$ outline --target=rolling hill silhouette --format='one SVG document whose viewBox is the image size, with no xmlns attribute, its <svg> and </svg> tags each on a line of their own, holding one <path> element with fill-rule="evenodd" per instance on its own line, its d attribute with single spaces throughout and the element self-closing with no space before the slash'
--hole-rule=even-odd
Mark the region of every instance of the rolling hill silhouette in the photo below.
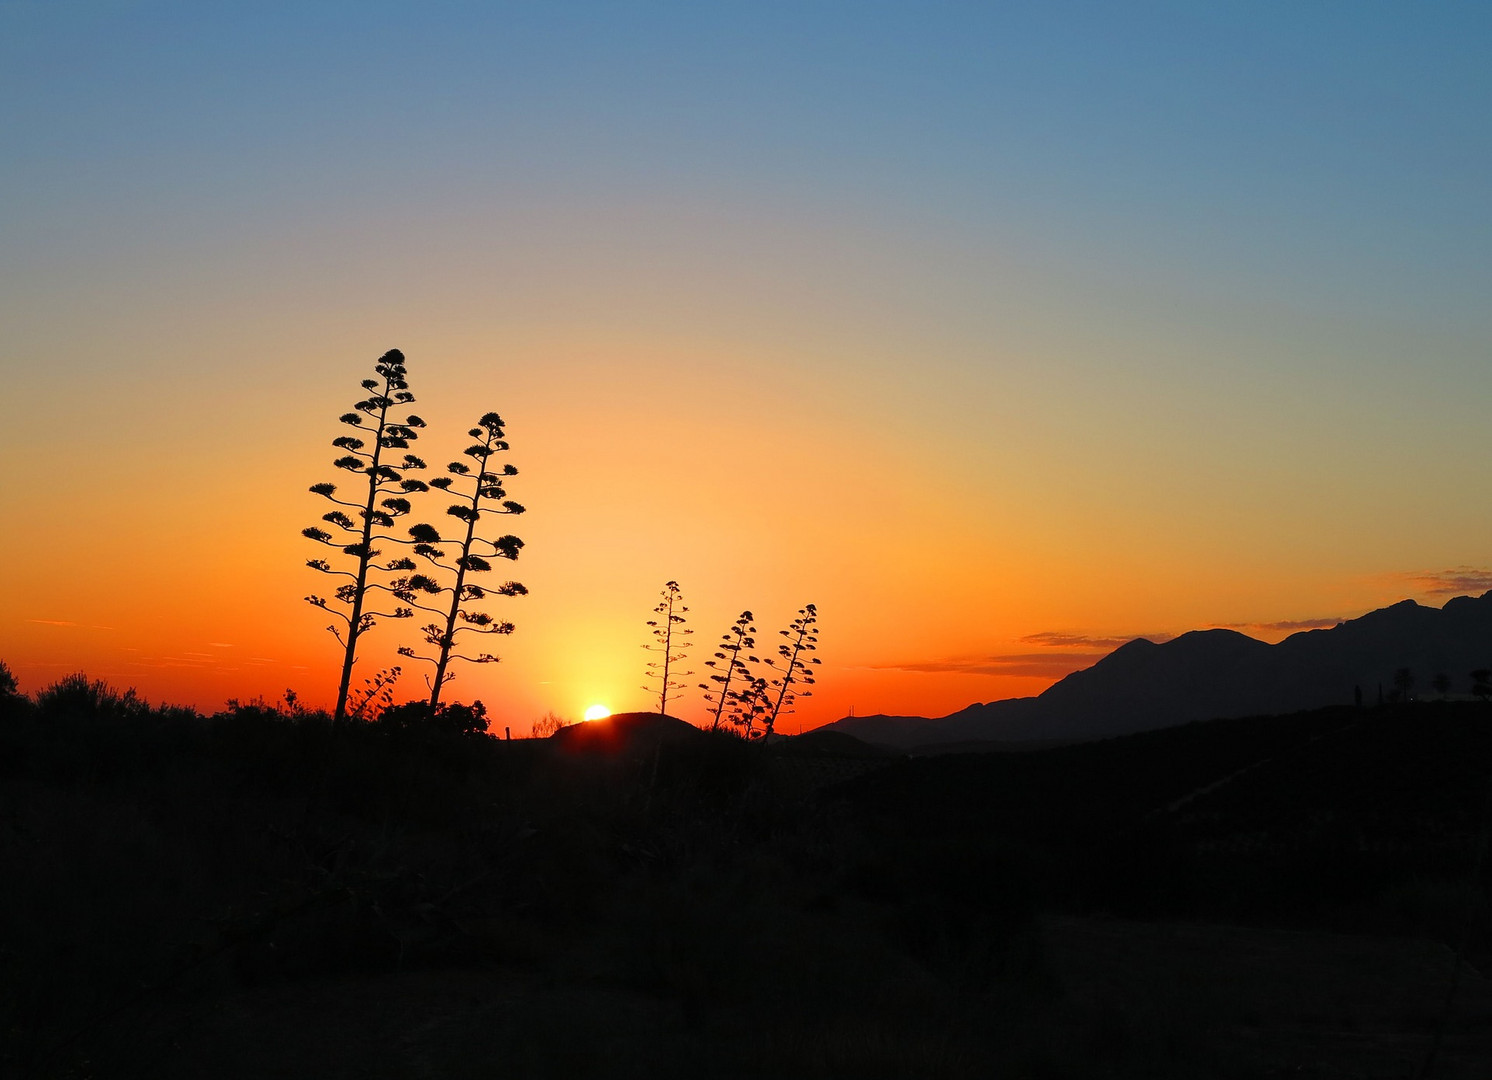
<svg viewBox="0 0 1492 1080">
<path fill-rule="evenodd" d="M 653 712 L 626 712 L 612 714 L 603 718 L 563 727 L 550 736 L 550 742 L 568 751 L 587 753 L 616 753 L 651 751 L 661 743 L 673 744 L 698 739 L 703 735 L 700 729 L 683 720 Z"/>
<path fill-rule="evenodd" d="M 973 742 L 1020 743 L 1091 740 L 1210 719 L 1286 713 L 1354 702 L 1358 690 L 1369 704 L 1392 687 L 1396 670 L 1409 668 L 1419 696 L 1432 696 L 1431 681 L 1440 673 L 1450 678 L 1452 693 L 1468 691 L 1470 670 L 1492 667 L 1492 593 L 1457 597 L 1438 609 L 1407 600 L 1326 629 L 1299 632 L 1274 645 L 1225 629 L 1193 631 L 1160 645 L 1142 638 L 1126 643 L 1089 668 L 1072 673 L 1037 696 L 974 705 L 938 719 L 876 715 L 844 718 L 820 729 L 843 732 L 901 750 Z"/>
</svg>

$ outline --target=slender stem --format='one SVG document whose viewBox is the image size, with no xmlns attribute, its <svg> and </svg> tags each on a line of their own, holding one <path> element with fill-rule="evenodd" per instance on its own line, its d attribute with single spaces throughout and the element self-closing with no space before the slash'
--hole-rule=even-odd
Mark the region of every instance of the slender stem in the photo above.
<svg viewBox="0 0 1492 1080">
<path fill-rule="evenodd" d="M 717 730 L 722 720 L 723 710 L 727 702 L 730 682 L 736 671 L 736 664 L 738 655 L 743 643 L 744 635 L 744 629 L 738 625 L 731 628 L 736 637 L 734 644 L 726 647 L 730 650 L 723 684 L 721 686 L 711 730 Z"/>
<path fill-rule="evenodd" d="M 385 383 L 374 441 L 374 448 L 367 471 L 369 478 L 367 501 L 364 509 L 361 547 L 348 635 L 333 722 L 339 724 L 346 719 L 346 708 L 357 642 L 361 632 L 362 611 L 372 553 L 373 514 L 379 487 L 379 469 L 383 437 L 387 424 L 387 413 L 393 399 L 392 375 L 385 375 Z"/>
<path fill-rule="evenodd" d="M 479 503 L 488 457 L 484 456 L 479 461 L 478 473 L 471 498 L 471 511 L 466 534 L 461 547 L 461 556 L 457 563 L 457 575 L 453 589 L 450 608 L 447 615 L 445 632 L 441 638 L 437 664 L 432 686 L 429 706 L 432 711 L 437 708 L 454 640 L 455 625 L 461 605 L 462 590 L 467 569 L 467 563 L 479 516 Z M 489 429 L 483 449 L 490 451 L 495 435 Z"/>
<path fill-rule="evenodd" d="M 672 593 L 669 594 L 667 611 L 665 615 L 664 656 L 660 697 L 660 715 L 666 715 L 666 703 L 669 686 L 671 655 L 671 637 L 673 626 L 673 614 L 674 598 Z"/>
<path fill-rule="evenodd" d="M 800 626 L 783 677 L 777 700 L 767 721 L 765 727 L 768 734 L 772 733 L 775 728 L 775 723 L 783 706 L 798 663 L 798 657 L 802 649 L 803 639 L 807 632 L 807 626 Z"/>
</svg>

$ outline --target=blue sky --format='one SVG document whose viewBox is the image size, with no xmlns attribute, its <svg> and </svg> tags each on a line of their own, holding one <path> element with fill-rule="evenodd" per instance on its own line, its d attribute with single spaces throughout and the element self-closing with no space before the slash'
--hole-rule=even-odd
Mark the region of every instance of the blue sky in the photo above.
<svg viewBox="0 0 1492 1080">
<path fill-rule="evenodd" d="M 662 442 L 801 436 L 845 504 L 776 521 L 778 561 L 759 569 L 791 613 L 821 564 L 844 565 L 842 604 L 874 631 L 841 658 L 847 672 L 894 657 L 919 664 L 1055 631 L 1101 634 L 1356 614 L 1404 587 L 1400 575 L 1487 566 L 1492 510 L 1482 508 L 1492 377 L 1492 231 L 1485 177 L 1492 174 L 1492 8 L 1468 4 L 448 4 L 0 3 L 0 357 L 24 413 L 4 436 L 20 514 L 43 519 L 105 478 L 146 526 L 180 509 L 158 493 L 196 489 L 162 472 L 173 462 L 197 480 L 235 472 L 216 418 L 275 442 L 276 482 L 295 487 L 348 372 L 394 343 L 438 366 L 432 408 L 458 410 L 477 384 L 532 417 L 542 505 L 591 500 L 621 532 L 641 527 L 573 454 L 648 416 Z M 979 589 L 893 597 L 884 616 L 854 608 L 882 559 L 809 548 L 794 570 L 788 534 L 830 536 L 848 514 L 882 551 L 902 543 Z M 660 558 L 586 572 L 616 584 L 614 628 L 682 561 L 703 581 L 750 578 L 660 541 Z M 105 430 L 123 412 L 142 418 L 134 455 L 88 456 L 68 429 Z M 684 494 L 677 529 L 697 546 L 717 539 L 708 497 Z M 662 457 L 633 467 L 640 489 L 680 486 Z M 917 603 L 952 604 L 948 632 L 929 630 Z M 11 557 L 46 562 L 27 538 L 10 538 Z M 982 622 L 959 604 L 1000 607 Z M 236 498 L 273 500 L 269 482 Z M 270 525 L 236 519 L 234 535 Z"/>
</svg>

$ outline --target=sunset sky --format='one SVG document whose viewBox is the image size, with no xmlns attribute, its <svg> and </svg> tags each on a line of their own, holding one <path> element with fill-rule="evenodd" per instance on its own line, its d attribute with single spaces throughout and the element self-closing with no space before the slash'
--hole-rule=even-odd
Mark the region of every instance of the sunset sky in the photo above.
<svg viewBox="0 0 1492 1080">
<path fill-rule="evenodd" d="M 1492 587 L 1492 6 L 1469 3 L 241 3 L 0 0 L 0 363 L 3 373 L 0 653 L 29 692 L 75 670 L 202 710 L 291 688 L 316 705 L 334 697 L 340 651 L 303 595 L 324 590 L 301 532 L 327 508 L 306 488 L 337 477 L 330 442 L 382 352 L 403 349 L 431 464 L 452 460 L 484 411 L 506 419 L 524 555 L 510 570 L 531 592 L 490 609 L 518 624 L 497 665 L 463 669 L 446 698 L 482 701 L 518 735 L 545 711 L 644 708 L 645 623 L 667 579 L 682 584 L 699 663 L 741 609 L 752 609 L 765 640 L 811 601 L 821 613 L 821 691 L 784 724 L 791 731 L 859 711 L 942 715 L 973 702 L 1034 693 L 1128 638 L 1228 625 L 1270 640 L 1411 596 L 1429 604 Z M 410 624 L 384 623 L 367 639 L 359 674 L 393 663 Z M 698 692 L 670 712 L 700 720 Z M 398 696 L 422 694 L 412 670 Z"/>
</svg>

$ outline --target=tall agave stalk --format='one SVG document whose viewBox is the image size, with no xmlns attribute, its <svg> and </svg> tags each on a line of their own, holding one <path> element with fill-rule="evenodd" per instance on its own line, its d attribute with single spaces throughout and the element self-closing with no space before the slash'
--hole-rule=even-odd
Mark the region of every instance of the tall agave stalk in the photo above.
<svg viewBox="0 0 1492 1080">
<path fill-rule="evenodd" d="M 321 516 L 323 521 L 335 527 L 339 536 L 319 527 L 304 528 L 302 535 L 351 559 L 352 569 L 336 569 L 325 557 L 308 560 L 306 565 L 322 573 L 348 579 L 336 587 L 331 600 L 312 593 L 305 601 L 334 615 L 340 621 L 326 627 L 343 647 L 343 660 L 334 715 L 337 724 L 346 719 L 349 691 L 359 640 L 381 618 L 406 618 L 414 614 L 408 608 L 396 606 L 387 612 L 371 611 L 369 601 L 372 590 L 390 588 L 372 579 L 370 571 L 392 569 L 373 562 L 381 552 L 374 544 L 387 537 L 385 532 L 412 509 L 407 495 L 429 490 L 422 481 L 404 478 L 403 472 L 425 468 L 425 462 L 407 451 L 396 465 L 391 463 L 396 451 L 407 449 L 425 423 L 412 413 L 399 423 L 390 414 L 392 409 L 415 401 L 408 388 L 404 355 L 398 349 L 388 351 L 375 365 L 376 379 L 362 379 L 361 386 L 369 395 L 340 417 L 341 422 L 358 429 L 361 435 L 341 435 L 331 444 L 344 452 L 332 465 L 358 476 L 356 501 L 339 498 L 336 484 L 319 482 L 309 490 L 340 507 Z"/>
<path fill-rule="evenodd" d="M 711 730 L 717 730 L 725 718 L 736 720 L 743 698 L 742 685 L 750 683 L 751 673 L 748 663 L 757 663 L 757 657 L 750 655 L 755 646 L 753 618 L 751 611 L 744 611 L 722 638 L 712 658 L 703 662 L 715 672 L 708 677 L 709 682 L 699 684 L 700 689 L 705 690 L 705 701 L 713 705 Z M 748 654 L 742 659 L 742 652 Z"/>
<path fill-rule="evenodd" d="M 684 689 L 686 684 L 674 680 L 689 676 L 693 671 L 680 671 L 674 666 L 685 660 L 685 650 L 693 644 L 686 639 L 693 631 L 683 626 L 688 608 L 682 602 L 681 588 L 676 581 L 668 581 L 663 588 L 660 601 L 653 610 L 659 618 L 646 622 L 655 641 L 643 648 L 658 655 L 658 659 L 649 661 L 646 666 L 649 678 L 658 680 L 659 715 L 666 715 L 666 704 L 671 692 Z M 647 685 L 643 690 L 652 690 Z"/>
<path fill-rule="evenodd" d="M 523 514 L 525 507 L 506 498 L 503 480 L 518 473 L 513 464 L 492 468 L 490 458 L 509 449 L 500 415 L 489 411 L 467 434 L 477 441 L 463 452 L 476 463 L 452 462 L 447 467 L 448 476 L 431 480 L 430 486 L 449 493 L 470 482 L 471 490 L 445 511 L 464 525 L 461 535 L 447 540 L 428 522 L 409 528 L 413 552 L 428 565 L 428 573 L 413 573 L 394 582 L 394 594 L 407 604 L 438 617 L 423 627 L 423 640 L 433 652 L 423 656 L 410 647 L 400 647 L 401 655 L 433 664 L 428 705 L 432 713 L 439 705 L 442 689 L 455 675 L 448 667 L 454 659 L 477 663 L 496 663 L 500 657 L 484 650 L 470 654 L 457 650 L 460 636 L 510 635 L 515 624 L 467 607 L 492 595 L 511 597 L 527 594 L 527 588 L 514 580 L 489 588 L 470 582 L 470 576 L 492 571 L 492 558 L 516 560 L 524 542 L 512 534 L 486 540 L 478 534 L 484 516 Z M 402 570 L 417 570 L 415 561 L 407 558 L 393 565 Z"/>
<path fill-rule="evenodd" d="M 775 694 L 770 713 L 765 718 L 763 737 L 773 734 L 779 715 L 791 712 L 794 700 L 810 696 L 813 691 L 797 688 L 811 686 L 816 682 L 812 666 L 820 664 L 820 659 L 806 655 L 816 650 L 818 635 L 816 605 L 810 603 L 800 610 L 788 629 L 778 633 L 790 640 L 779 645 L 777 660 L 769 658 L 764 662 L 777 674 L 768 681 Z"/>
</svg>

